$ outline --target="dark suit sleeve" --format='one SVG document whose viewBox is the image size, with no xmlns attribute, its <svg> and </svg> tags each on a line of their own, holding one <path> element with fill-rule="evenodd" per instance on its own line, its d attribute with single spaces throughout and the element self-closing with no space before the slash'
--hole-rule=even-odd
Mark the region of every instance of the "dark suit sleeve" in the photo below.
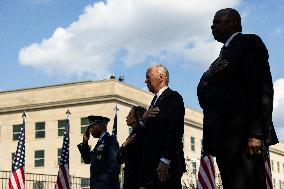
<svg viewBox="0 0 284 189">
<path fill-rule="evenodd" d="M 90 164 L 91 162 L 91 155 L 90 146 L 87 144 L 81 143 L 77 145 L 78 148 L 80 152 L 82 157 L 85 164 Z"/>
<path fill-rule="evenodd" d="M 119 149 L 119 151 L 117 155 L 117 160 L 119 164 L 121 164 L 125 163 L 125 156 L 126 150 L 124 146 L 121 146 Z"/>
<path fill-rule="evenodd" d="M 247 44 L 245 48 L 245 65 L 243 65 L 245 75 L 247 83 L 246 88 L 247 89 L 248 101 L 249 120 L 250 120 L 249 124 L 248 133 L 249 136 L 256 136 L 261 138 L 265 138 L 272 122 L 273 96 L 273 85 L 268 60 L 268 52 L 265 46 L 262 41 L 258 36 L 254 35 L 249 35 L 246 40 Z"/>
<path fill-rule="evenodd" d="M 167 102 L 166 113 L 165 132 L 166 134 L 164 138 L 162 151 L 161 156 L 163 158 L 167 158 L 165 159 L 172 160 L 174 156 L 175 157 L 181 143 L 183 133 L 184 121 L 184 105 L 182 97 L 176 92 L 173 92 L 168 98 Z"/>
<path fill-rule="evenodd" d="M 112 136 L 110 136 L 110 139 L 108 139 L 106 146 L 105 152 L 106 162 L 107 167 L 105 172 L 100 175 L 97 179 L 98 180 L 96 188 L 104 188 L 109 181 L 113 179 L 111 178 L 116 175 L 118 176 L 119 168 L 117 161 L 117 154 L 119 150 L 119 145 L 116 139 Z"/>
</svg>

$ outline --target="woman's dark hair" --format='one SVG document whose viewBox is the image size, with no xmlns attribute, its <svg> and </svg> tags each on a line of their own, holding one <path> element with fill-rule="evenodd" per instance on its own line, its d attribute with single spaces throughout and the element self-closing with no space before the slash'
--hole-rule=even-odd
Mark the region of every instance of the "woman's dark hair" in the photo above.
<svg viewBox="0 0 284 189">
<path fill-rule="evenodd" d="M 132 107 L 132 108 L 134 112 L 134 116 L 136 120 L 136 121 L 140 121 L 143 115 L 146 111 L 146 108 L 145 108 L 141 106 L 136 106 Z"/>
</svg>

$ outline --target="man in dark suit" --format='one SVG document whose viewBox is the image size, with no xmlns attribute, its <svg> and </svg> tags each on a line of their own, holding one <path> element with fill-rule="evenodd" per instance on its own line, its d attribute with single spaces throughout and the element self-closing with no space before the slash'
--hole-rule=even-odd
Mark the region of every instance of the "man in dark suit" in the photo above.
<svg viewBox="0 0 284 189">
<path fill-rule="evenodd" d="M 90 123 L 87 130 L 83 136 L 83 142 L 78 145 L 78 148 L 85 163 L 87 164 L 91 164 L 90 169 L 91 180 L 90 185 L 90 189 L 119 189 L 119 172 L 120 168 L 116 160 L 117 153 L 119 149 L 119 146 L 115 136 L 110 136 L 108 132 L 106 132 L 107 126 L 108 121 L 109 123 L 109 118 L 100 116 L 88 116 L 89 122 Z M 91 151 L 89 146 L 88 141 L 90 137 L 90 133 L 94 138 L 99 138 L 99 139 L 94 149 Z"/>
<path fill-rule="evenodd" d="M 221 174 L 224 189 L 266 189 L 263 154 L 263 147 L 268 145 L 277 143 L 277 139 L 272 122 L 273 96 L 273 86 L 268 59 L 268 52 L 263 42 L 257 35 L 251 34 L 242 34 L 241 17 L 235 9 L 227 8 L 216 12 L 211 28 L 214 39 L 224 44 L 219 56 L 211 65 L 203 75 L 198 86 L 198 94 L 199 102 L 204 114 L 203 125 L 203 141 L 204 149 L 210 154 L 216 156 L 216 160 Z"/>
<path fill-rule="evenodd" d="M 142 156 L 140 180 L 140 189 L 181 189 L 181 176 L 185 170 L 185 166 L 182 140 L 184 129 L 184 104 L 182 96 L 177 92 L 172 90 L 168 87 L 169 79 L 169 74 L 166 68 L 162 65 L 153 65 L 147 70 L 145 82 L 150 92 L 156 95 L 155 96 L 148 111 L 146 111 L 143 117 L 145 122 L 144 125 L 145 129 L 142 141 Z"/>
</svg>

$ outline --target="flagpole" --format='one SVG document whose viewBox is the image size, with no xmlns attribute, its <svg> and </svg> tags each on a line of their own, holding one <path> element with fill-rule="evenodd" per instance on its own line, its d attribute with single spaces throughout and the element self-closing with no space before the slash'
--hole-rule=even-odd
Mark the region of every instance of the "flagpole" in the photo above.
<svg viewBox="0 0 284 189">
<path fill-rule="evenodd" d="M 113 136 L 117 137 L 117 112 L 119 111 L 117 103 L 114 109 L 115 113 L 113 126 L 112 133 Z"/>
<path fill-rule="evenodd" d="M 22 115 L 23 121 L 25 121 L 26 115 L 25 110 Z"/>
<path fill-rule="evenodd" d="M 70 110 L 68 109 L 66 113 L 67 115 L 68 120 L 71 114 Z"/>
</svg>

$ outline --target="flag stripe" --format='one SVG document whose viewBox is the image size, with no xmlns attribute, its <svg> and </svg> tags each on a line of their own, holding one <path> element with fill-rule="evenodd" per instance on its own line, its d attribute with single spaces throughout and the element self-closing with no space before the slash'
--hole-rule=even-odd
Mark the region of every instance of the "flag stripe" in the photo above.
<svg viewBox="0 0 284 189">
<path fill-rule="evenodd" d="M 215 172 L 214 164 L 214 160 L 213 157 L 208 154 L 204 151 L 203 146 L 202 147 L 201 154 L 200 165 L 198 174 L 197 189 L 216 189 Z"/>
<path fill-rule="evenodd" d="M 64 166 L 61 166 L 59 171 L 60 173 L 60 174 L 59 178 L 63 189 L 64 189 L 68 188 L 65 186 L 67 185 L 66 181 L 64 177 L 64 173 L 65 171 L 63 167 Z"/>
<path fill-rule="evenodd" d="M 265 162 L 264 161 L 265 168 L 266 184 L 267 189 L 271 189 L 273 188 L 272 181 L 272 176 L 270 162 L 269 150 L 268 148 L 266 149 Z"/>
<path fill-rule="evenodd" d="M 17 173 L 17 171 L 13 172 L 13 177 L 15 182 L 17 186 L 17 188 L 21 189 L 19 188 L 21 188 L 20 185 Z"/>
<path fill-rule="evenodd" d="M 22 167 L 16 171 L 16 172 L 18 179 L 18 183 L 19 181 L 20 188 L 24 188 L 23 176 L 25 175 L 22 175 L 22 171 L 20 170 L 24 167 Z"/>
<path fill-rule="evenodd" d="M 204 171 L 205 174 L 202 175 L 207 178 L 210 183 L 210 186 L 213 188 L 214 185 L 212 180 L 209 167 L 211 167 L 211 166 L 207 164 L 211 162 L 205 160 L 209 157 L 208 156 L 204 158 L 204 161 L 201 161 L 202 167 Z"/>
<path fill-rule="evenodd" d="M 214 161 L 212 156 L 207 156 L 211 158 L 209 158 L 210 163 L 211 171 L 213 173 L 214 179 L 216 175 L 215 174 Z"/>
</svg>

